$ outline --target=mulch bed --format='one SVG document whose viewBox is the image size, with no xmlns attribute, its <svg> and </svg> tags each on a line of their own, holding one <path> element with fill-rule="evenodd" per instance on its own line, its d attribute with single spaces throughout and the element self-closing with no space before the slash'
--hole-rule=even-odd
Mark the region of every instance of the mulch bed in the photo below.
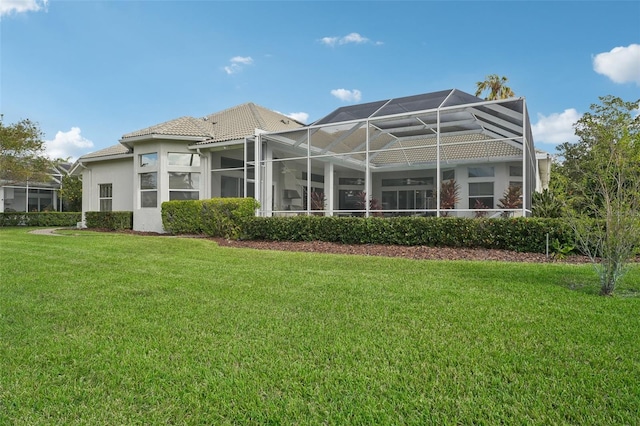
<svg viewBox="0 0 640 426">
<path fill-rule="evenodd" d="M 317 241 L 303 242 L 279 241 L 237 241 L 218 238 L 213 238 L 220 246 L 275 250 L 322 253 L 345 254 L 373 256 L 398 257 L 412 259 L 452 260 L 470 260 L 520 262 L 540 263 L 559 262 L 551 257 L 547 258 L 545 254 L 533 253 L 522 253 L 504 250 L 437 247 L 364 244 L 360 245 L 334 243 Z M 588 263 L 589 259 L 584 256 L 568 256 L 560 262 L 567 263 Z"/>
<path fill-rule="evenodd" d="M 481 249 L 438 247 L 365 244 L 346 244 L 316 241 L 303 242 L 283 241 L 241 241 L 190 235 L 180 235 L 177 237 L 190 238 L 205 238 L 215 241 L 218 245 L 226 247 L 247 248 L 262 250 L 274 250 L 319 253 L 344 254 L 373 256 L 396 257 L 421 260 L 468 260 L 514 262 L 541 263 L 560 263 L 579 264 L 590 263 L 588 256 L 572 255 L 562 259 L 556 259 L 552 256 L 538 253 L 522 253 L 513 251 L 494 249 Z M 128 231 L 118 231 L 118 232 L 141 235 L 176 237 L 170 234 L 162 234 L 151 232 Z M 634 263 L 640 263 L 640 256 L 636 256 Z M 91 229 L 95 231 L 114 232 L 109 230 Z"/>
</svg>

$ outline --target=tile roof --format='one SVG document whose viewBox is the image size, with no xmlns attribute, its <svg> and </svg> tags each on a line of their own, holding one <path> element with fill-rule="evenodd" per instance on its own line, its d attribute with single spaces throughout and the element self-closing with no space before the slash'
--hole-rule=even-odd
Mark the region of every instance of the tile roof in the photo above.
<svg viewBox="0 0 640 426">
<path fill-rule="evenodd" d="M 214 134 L 210 139 L 200 143 L 209 143 L 240 139 L 255 133 L 255 129 L 259 129 L 271 132 L 287 130 L 298 128 L 304 125 L 295 120 L 280 113 L 268 109 L 252 103 L 246 103 L 207 116 L 206 119 L 213 126 Z"/>
<path fill-rule="evenodd" d="M 185 116 L 129 133 L 122 136 L 122 140 L 137 137 L 151 135 L 178 136 L 195 137 L 209 138 L 214 136 L 214 130 L 211 124 L 204 119 Z"/>
<path fill-rule="evenodd" d="M 496 141 L 485 135 L 466 135 L 449 137 L 442 141 L 441 153 L 441 161 L 445 162 L 477 159 L 478 160 L 484 159 L 513 157 L 518 158 L 522 156 L 522 150 L 504 141 Z M 419 140 L 398 142 L 393 148 L 397 150 L 379 152 L 371 162 L 377 166 L 396 164 L 436 162 L 437 156 L 435 140 L 431 139 L 427 140 Z"/>
<path fill-rule="evenodd" d="M 129 152 L 128 148 L 120 144 L 117 144 L 98 151 L 87 154 L 80 157 L 80 160 L 84 159 L 88 159 L 102 157 L 118 155 L 128 154 Z"/>
<path fill-rule="evenodd" d="M 257 105 L 253 103 L 245 103 L 201 118 L 197 118 L 185 116 L 123 135 L 122 140 L 139 137 L 154 135 L 196 137 L 204 139 L 197 143 L 212 143 L 238 139 L 254 134 L 256 128 L 267 131 L 281 131 L 304 126 L 295 120 L 276 112 Z"/>
</svg>

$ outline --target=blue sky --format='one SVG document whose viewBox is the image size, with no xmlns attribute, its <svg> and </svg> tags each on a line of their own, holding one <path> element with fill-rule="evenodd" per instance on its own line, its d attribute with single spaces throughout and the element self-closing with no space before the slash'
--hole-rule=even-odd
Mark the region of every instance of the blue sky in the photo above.
<svg viewBox="0 0 640 426">
<path fill-rule="evenodd" d="M 249 101 L 311 123 L 341 106 L 454 88 L 474 94 L 477 82 L 492 73 L 507 77 L 516 95 L 526 97 L 536 146 L 553 153 L 555 144 L 574 140 L 572 125 L 602 95 L 616 95 L 628 101 L 640 99 L 640 1 L 561 2 L 531 1 L 317 2 L 115 1 L 0 0 L 0 109 L 5 125 L 27 117 L 38 122 L 45 135 L 49 156 L 72 158 L 116 144 L 123 134 L 185 115 L 199 117 Z"/>
</svg>

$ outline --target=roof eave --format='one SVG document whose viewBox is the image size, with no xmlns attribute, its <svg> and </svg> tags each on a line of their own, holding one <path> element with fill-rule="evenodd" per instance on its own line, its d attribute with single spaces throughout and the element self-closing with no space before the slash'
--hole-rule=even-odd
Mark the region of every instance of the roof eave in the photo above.
<svg viewBox="0 0 640 426">
<path fill-rule="evenodd" d="M 188 148 L 193 150 L 219 147 L 230 146 L 244 143 L 244 141 L 247 137 L 251 137 L 253 135 L 249 135 L 242 138 L 237 139 L 233 139 L 221 141 L 210 141 L 212 142 L 203 141 L 199 143 L 193 144 L 188 146 Z"/>
<path fill-rule="evenodd" d="M 150 140 L 158 140 L 156 139 L 169 140 L 188 141 L 192 142 L 205 141 L 210 137 L 196 136 L 167 135 L 161 134 L 150 134 L 148 135 L 144 135 L 128 137 L 123 137 L 118 141 L 126 146 L 130 146 L 126 144 Z"/>
<path fill-rule="evenodd" d="M 133 153 L 125 153 L 121 154 L 116 154 L 100 156 L 84 158 L 82 157 L 78 159 L 77 163 L 81 164 L 85 163 L 103 161 L 116 160 L 120 159 L 133 158 Z M 78 167 L 76 166 L 74 169 Z"/>
</svg>

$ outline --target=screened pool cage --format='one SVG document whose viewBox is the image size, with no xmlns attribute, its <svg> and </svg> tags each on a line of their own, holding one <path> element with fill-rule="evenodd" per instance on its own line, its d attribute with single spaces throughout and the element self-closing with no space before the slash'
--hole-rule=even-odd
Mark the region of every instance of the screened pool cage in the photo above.
<svg viewBox="0 0 640 426">
<path fill-rule="evenodd" d="M 536 184 L 536 160 L 530 124 L 524 98 L 485 101 L 456 89 L 344 107 L 310 125 L 298 129 L 262 134 L 245 139 L 243 168 L 244 194 L 255 197 L 261 204 L 258 214 L 262 216 L 281 216 L 285 215 L 394 216 L 529 216 L 531 211 L 531 196 Z M 504 195 L 514 187 L 517 200 L 510 204 L 504 202 Z"/>
</svg>

